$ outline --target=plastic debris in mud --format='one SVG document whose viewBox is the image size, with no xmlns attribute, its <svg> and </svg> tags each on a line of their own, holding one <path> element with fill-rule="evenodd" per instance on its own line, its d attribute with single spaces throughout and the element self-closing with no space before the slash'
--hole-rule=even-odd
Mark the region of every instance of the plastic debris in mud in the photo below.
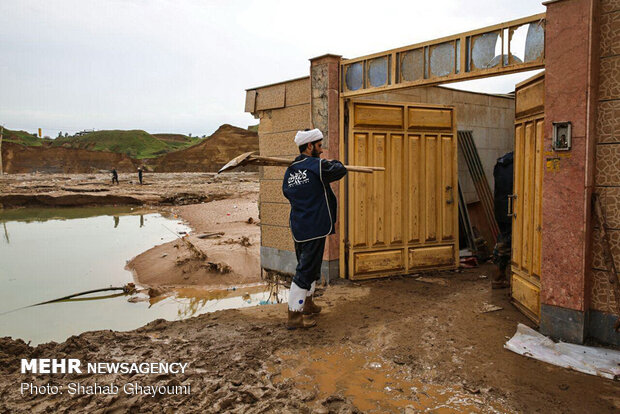
<svg viewBox="0 0 620 414">
<path fill-rule="evenodd" d="M 561 342 L 557 343 L 526 325 L 518 324 L 516 333 L 503 347 L 521 355 L 529 357 L 558 366 L 571 369 L 588 374 L 616 380 L 620 378 L 620 351 L 565 343 Z"/>
</svg>

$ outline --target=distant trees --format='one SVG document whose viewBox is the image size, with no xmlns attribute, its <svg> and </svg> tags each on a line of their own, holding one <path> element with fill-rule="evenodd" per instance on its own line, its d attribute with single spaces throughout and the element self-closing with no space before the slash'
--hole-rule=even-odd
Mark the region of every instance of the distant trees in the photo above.
<svg viewBox="0 0 620 414">
<path fill-rule="evenodd" d="M 62 138 L 63 136 L 63 135 L 62 131 L 59 131 L 57 138 Z"/>
</svg>

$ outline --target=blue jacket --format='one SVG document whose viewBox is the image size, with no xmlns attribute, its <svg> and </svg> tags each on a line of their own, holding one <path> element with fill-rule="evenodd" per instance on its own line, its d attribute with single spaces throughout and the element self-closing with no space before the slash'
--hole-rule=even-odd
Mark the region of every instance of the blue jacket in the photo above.
<svg viewBox="0 0 620 414">
<path fill-rule="evenodd" d="M 337 200 L 329 184 L 340 179 L 346 175 L 347 169 L 338 161 L 331 161 L 300 154 L 287 169 L 284 178 L 282 187 L 284 195 L 289 201 L 291 205 L 290 220 L 290 225 L 294 241 L 303 242 L 324 237 L 335 232 L 335 226 L 337 214 Z"/>
</svg>

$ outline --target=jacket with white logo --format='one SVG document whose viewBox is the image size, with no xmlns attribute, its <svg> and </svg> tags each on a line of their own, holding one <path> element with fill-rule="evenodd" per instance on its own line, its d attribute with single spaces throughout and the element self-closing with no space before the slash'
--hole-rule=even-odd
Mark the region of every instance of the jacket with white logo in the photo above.
<svg viewBox="0 0 620 414">
<path fill-rule="evenodd" d="M 342 163 L 308 156 L 301 153 L 286 170 L 282 186 L 284 195 L 291 203 L 290 225 L 294 241 L 303 242 L 324 237 L 335 232 L 335 225 L 337 213 L 337 200 L 329 184 L 340 179 L 346 175 L 346 170 Z"/>
</svg>

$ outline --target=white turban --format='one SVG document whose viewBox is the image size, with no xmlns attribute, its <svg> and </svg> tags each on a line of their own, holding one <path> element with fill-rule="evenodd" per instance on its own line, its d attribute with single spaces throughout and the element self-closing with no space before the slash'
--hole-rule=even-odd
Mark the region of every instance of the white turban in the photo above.
<svg viewBox="0 0 620 414">
<path fill-rule="evenodd" d="M 307 131 L 298 131 L 295 137 L 294 141 L 297 146 L 299 146 L 321 140 L 323 139 L 323 135 L 319 129 L 314 129 Z"/>
</svg>

